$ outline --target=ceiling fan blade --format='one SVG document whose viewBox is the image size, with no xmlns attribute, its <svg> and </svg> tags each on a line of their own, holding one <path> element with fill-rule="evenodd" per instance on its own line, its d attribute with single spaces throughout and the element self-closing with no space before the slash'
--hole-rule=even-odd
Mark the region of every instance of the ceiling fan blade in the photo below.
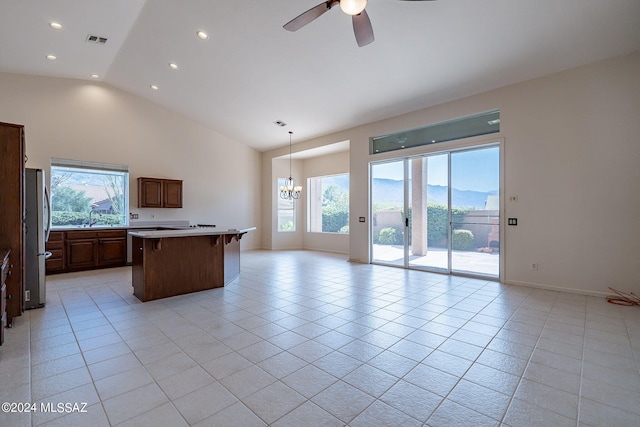
<svg viewBox="0 0 640 427">
<path fill-rule="evenodd" d="M 352 16 L 352 20 L 354 32 L 358 46 L 361 47 L 368 45 L 374 41 L 374 36 L 371 22 L 365 9 L 360 14 Z"/>
<path fill-rule="evenodd" d="M 319 17 L 326 12 L 331 9 L 334 5 L 339 3 L 339 0 L 328 0 L 312 8 L 301 14 L 284 25 L 283 28 L 290 31 L 296 31 Z"/>
</svg>

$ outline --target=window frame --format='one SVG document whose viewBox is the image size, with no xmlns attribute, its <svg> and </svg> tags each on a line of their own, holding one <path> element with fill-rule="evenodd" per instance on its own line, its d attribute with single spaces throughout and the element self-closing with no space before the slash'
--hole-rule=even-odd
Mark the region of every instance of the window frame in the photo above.
<svg viewBox="0 0 640 427">
<path fill-rule="evenodd" d="M 296 231 L 297 227 L 297 220 L 296 222 L 297 213 L 295 205 L 295 200 L 291 199 L 291 200 L 281 198 L 277 190 L 276 199 L 276 231 L 279 233 L 291 233 Z M 292 229 L 285 229 L 281 228 L 287 223 L 281 223 L 281 212 L 285 212 L 287 211 L 291 211 L 291 217 Z M 276 189 L 278 189 L 285 184 L 285 180 L 288 178 L 277 178 Z M 291 208 L 281 208 L 285 203 L 290 204 Z"/>
<path fill-rule="evenodd" d="M 121 191 L 120 195 L 122 205 L 117 213 L 99 212 L 100 210 L 107 211 L 112 210 L 113 206 L 113 201 L 109 204 L 107 209 L 91 209 L 91 205 L 110 199 L 115 199 L 117 194 L 110 196 L 108 190 L 104 189 L 104 198 L 87 201 L 89 210 L 87 213 L 87 219 L 80 220 L 76 220 L 71 223 L 54 223 L 52 219 L 52 228 L 56 228 L 90 226 L 102 226 L 125 227 L 129 227 L 129 169 L 128 165 L 123 165 L 64 159 L 51 158 L 50 167 L 50 188 L 52 213 L 61 211 L 54 211 L 53 209 L 56 192 L 54 181 L 58 172 L 67 172 L 73 174 L 78 174 L 104 176 L 116 176 L 123 187 L 117 188 Z M 104 224 L 100 224 L 101 215 L 97 215 L 98 222 L 94 223 L 92 217 L 89 212 L 96 212 L 102 214 L 117 215 L 118 222 L 111 222 Z M 100 187 L 97 185 L 92 185 L 86 187 Z M 104 180 L 102 185 L 106 185 Z"/>
<path fill-rule="evenodd" d="M 345 176 L 350 182 L 350 175 L 348 171 L 344 173 L 340 173 L 330 174 L 312 177 L 307 177 L 307 195 L 307 232 L 311 233 L 326 234 L 348 235 L 350 232 L 342 233 L 338 231 L 323 231 L 323 225 L 324 207 L 323 205 L 325 189 L 323 183 L 323 179 Z M 350 213 L 349 198 L 349 187 L 347 186 L 346 196 L 347 198 L 347 220 L 345 225 L 349 227 L 349 217 Z M 319 199 L 320 209 L 319 213 L 315 210 L 318 208 L 314 205 L 318 203 Z M 318 198 L 317 191 L 321 192 Z M 317 181 L 320 181 L 318 185 Z"/>
</svg>

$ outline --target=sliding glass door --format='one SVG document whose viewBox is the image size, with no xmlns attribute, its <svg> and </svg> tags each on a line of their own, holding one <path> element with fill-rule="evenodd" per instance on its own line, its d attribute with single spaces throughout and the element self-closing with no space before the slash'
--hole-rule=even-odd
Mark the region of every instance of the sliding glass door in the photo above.
<svg viewBox="0 0 640 427">
<path fill-rule="evenodd" d="M 499 199 L 500 145 L 491 146 L 454 151 L 371 164 L 372 218 L 371 226 L 372 262 L 449 273 L 457 273 L 481 276 L 498 277 L 500 262 L 500 220 Z"/>
<path fill-rule="evenodd" d="M 405 242 L 407 210 L 405 193 L 407 189 L 405 185 L 405 160 L 399 160 L 371 165 L 371 207 L 372 257 L 373 262 L 401 266 L 406 266 L 405 262 L 407 250 Z"/>
</svg>

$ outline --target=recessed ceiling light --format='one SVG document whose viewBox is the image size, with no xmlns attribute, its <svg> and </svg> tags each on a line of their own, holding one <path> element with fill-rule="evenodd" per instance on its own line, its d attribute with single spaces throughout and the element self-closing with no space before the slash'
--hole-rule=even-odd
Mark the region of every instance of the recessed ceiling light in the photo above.
<svg viewBox="0 0 640 427">
<path fill-rule="evenodd" d="M 92 73 L 90 77 L 94 79 L 98 79 L 100 77 L 99 75 L 94 73 L 93 75 Z"/>
<path fill-rule="evenodd" d="M 61 30 L 63 27 L 63 25 L 57 22 L 52 22 L 49 24 L 51 28 L 57 30 Z"/>
<path fill-rule="evenodd" d="M 178 65 L 172 62 L 168 64 L 170 68 L 174 70 L 178 70 Z"/>
<path fill-rule="evenodd" d="M 208 40 L 209 37 L 207 33 L 203 31 L 197 31 L 197 37 L 201 39 L 202 40 Z"/>
<path fill-rule="evenodd" d="M 149 86 L 151 87 L 150 88 L 153 90 L 157 91 L 160 88 L 157 85 L 153 84 Z"/>
<path fill-rule="evenodd" d="M 53 61 L 57 59 L 58 58 L 54 55 L 50 54 L 51 55 L 47 55 L 46 58 L 49 60 Z"/>
</svg>

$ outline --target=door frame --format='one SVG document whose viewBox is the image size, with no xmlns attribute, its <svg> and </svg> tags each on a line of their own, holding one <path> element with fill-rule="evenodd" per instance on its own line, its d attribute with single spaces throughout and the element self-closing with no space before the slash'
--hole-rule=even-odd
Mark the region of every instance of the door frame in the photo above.
<svg viewBox="0 0 640 427">
<path fill-rule="evenodd" d="M 448 266 L 447 271 L 441 269 L 435 270 L 413 267 L 409 265 L 408 248 L 407 242 L 408 236 L 408 226 L 404 226 L 404 260 L 402 265 L 373 261 L 373 247 L 372 224 L 368 227 L 369 263 L 421 271 L 458 276 L 501 281 L 505 276 L 506 239 L 505 203 L 504 167 L 506 146 L 504 137 L 489 137 L 484 135 L 475 137 L 412 148 L 404 150 L 393 151 L 369 156 L 368 171 L 369 203 L 368 210 L 369 218 L 373 218 L 372 193 L 372 165 L 394 161 L 403 161 L 404 191 L 404 199 L 403 208 L 406 216 L 408 205 L 408 186 L 407 182 L 408 174 L 407 164 L 410 159 L 422 156 L 449 153 L 448 164 L 449 184 L 451 180 L 451 158 L 450 153 L 457 151 L 464 151 L 479 148 L 487 148 L 493 146 L 499 146 L 499 214 L 500 222 L 499 226 L 500 240 L 499 273 L 497 277 L 491 276 L 472 274 L 465 272 L 451 271 L 451 258 L 452 254 L 451 245 L 451 189 L 448 190 L 449 207 L 448 211 Z"/>
</svg>

